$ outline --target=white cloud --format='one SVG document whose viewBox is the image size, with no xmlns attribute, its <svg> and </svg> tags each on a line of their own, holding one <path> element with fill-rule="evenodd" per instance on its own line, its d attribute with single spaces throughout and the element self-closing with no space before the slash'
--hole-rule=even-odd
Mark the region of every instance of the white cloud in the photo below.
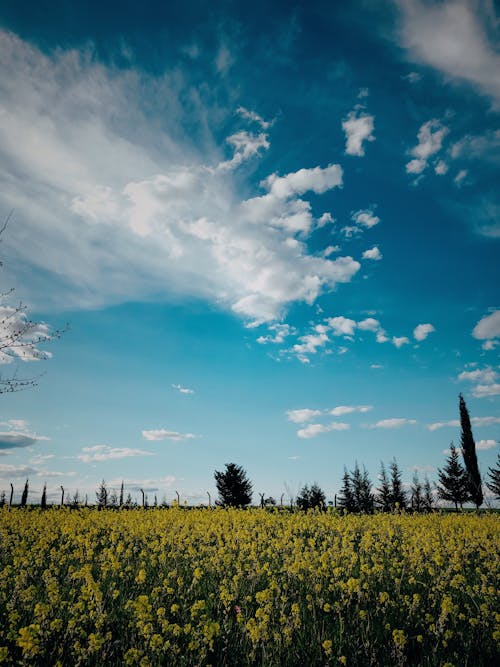
<svg viewBox="0 0 500 667">
<path fill-rule="evenodd" d="M 40 441 L 50 439 L 45 436 L 38 436 L 35 434 L 28 432 L 11 430 L 6 432 L 0 432 L 0 450 L 6 450 L 29 447 Z"/>
<path fill-rule="evenodd" d="M 364 209 L 352 213 L 351 218 L 356 224 L 366 228 L 370 228 L 376 225 L 380 222 L 380 218 L 373 213 L 375 212 L 371 209 Z"/>
<path fill-rule="evenodd" d="M 365 405 L 361 406 L 338 406 L 330 410 L 329 413 L 333 416 L 341 416 L 345 414 L 348 414 L 356 412 L 365 413 L 373 409 L 373 406 Z"/>
<path fill-rule="evenodd" d="M 264 120 L 260 115 L 253 111 L 247 109 L 242 106 L 239 106 L 236 111 L 240 116 L 250 121 L 258 123 L 264 130 L 268 129 L 271 125 L 271 123 Z"/>
<path fill-rule="evenodd" d="M 370 317 L 357 323 L 358 329 L 365 331 L 370 331 L 375 333 L 381 329 L 380 321 Z"/>
<path fill-rule="evenodd" d="M 460 421 L 458 420 L 449 420 L 451 421 L 443 422 L 437 422 L 426 425 L 429 431 L 433 431 L 446 427 L 459 427 L 460 425 Z"/>
<path fill-rule="evenodd" d="M 245 161 L 259 154 L 260 149 L 267 150 L 270 145 L 266 134 L 262 133 L 257 135 L 249 133 L 245 131 L 240 131 L 230 136 L 226 140 L 234 149 L 233 157 L 229 160 L 219 163 L 217 169 L 223 171 L 230 171 L 241 165 Z"/>
<path fill-rule="evenodd" d="M 481 450 L 486 450 L 491 449 L 495 447 L 499 444 L 497 441 L 491 439 L 487 439 L 485 440 L 481 440 L 477 442 L 476 443 L 476 449 Z"/>
<path fill-rule="evenodd" d="M 498 372 L 491 367 L 492 366 L 488 366 L 482 369 L 476 369 L 472 371 L 463 371 L 458 375 L 457 380 L 460 381 L 465 381 L 476 382 L 484 384 L 491 384 L 495 382 L 498 376 Z"/>
<path fill-rule="evenodd" d="M 461 169 L 457 174 L 454 179 L 454 183 L 455 183 L 457 187 L 461 187 L 465 180 L 468 175 L 468 170 L 464 169 Z"/>
<path fill-rule="evenodd" d="M 152 453 L 141 449 L 125 448 L 115 448 L 105 445 L 96 445 L 82 448 L 82 453 L 76 457 L 84 463 L 97 462 L 139 456 L 149 456 L 154 454 Z"/>
<path fill-rule="evenodd" d="M 424 324 L 420 324 L 416 326 L 413 332 L 414 338 L 418 341 L 422 341 L 426 339 L 430 333 L 434 332 L 435 330 L 434 326 L 428 322 Z"/>
<path fill-rule="evenodd" d="M 277 323 L 269 325 L 268 329 L 272 334 L 265 336 L 259 336 L 256 341 L 260 344 L 272 343 L 276 344 L 280 344 L 284 342 L 286 338 L 292 335 L 296 332 L 295 328 L 287 324 L 280 324 Z"/>
<path fill-rule="evenodd" d="M 472 333 L 473 337 L 479 340 L 488 340 L 500 337 L 500 310 L 496 310 L 489 315 L 483 317 L 475 326 Z"/>
<path fill-rule="evenodd" d="M 300 337 L 299 339 L 300 343 L 294 345 L 291 351 L 295 354 L 302 363 L 309 363 L 309 359 L 307 355 L 316 354 L 318 348 L 324 347 L 329 341 L 328 337 L 324 332 L 316 334 L 308 334 Z"/>
<path fill-rule="evenodd" d="M 442 160 L 441 160 L 435 165 L 434 170 L 437 175 L 445 175 L 448 171 L 448 165 Z"/>
<path fill-rule="evenodd" d="M 309 409 L 305 408 L 301 409 L 290 410 L 286 412 L 289 421 L 297 423 L 303 423 L 307 422 L 321 414 L 321 410 Z"/>
<path fill-rule="evenodd" d="M 332 254 L 340 251 L 340 246 L 336 245 L 337 246 L 328 246 L 324 249 L 323 254 L 324 257 L 328 257 Z"/>
<path fill-rule="evenodd" d="M 416 174 L 422 173 L 428 165 L 428 159 L 435 154 L 441 149 L 443 140 L 448 132 L 448 128 L 442 125 L 440 121 L 436 119 L 432 119 L 423 124 L 418 133 L 418 144 L 410 152 L 414 159 L 407 163 L 406 168 L 407 173 Z"/>
<path fill-rule="evenodd" d="M 373 260 L 378 261 L 382 259 L 382 254 L 379 249 L 378 246 L 374 246 L 374 247 L 370 249 L 363 252 L 362 255 L 363 259 L 369 259 Z"/>
<path fill-rule="evenodd" d="M 0 31 L 0 86 L 3 110 L 0 131 L 0 206 L 5 210 L 15 209 L 23 230 L 13 227 L 5 241 L 11 258 L 9 279 L 26 264 L 47 277 L 42 289 L 38 281 L 17 281 L 24 286 L 20 296 L 48 309 L 64 301 L 66 308 L 99 307 L 153 295 L 188 295 L 217 302 L 245 318 L 261 322 L 279 319 L 293 302 L 313 303 L 322 292 L 351 281 L 361 265 L 350 257 L 329 259 L 311 254 L 307 244 L 294 238 L 295 234 L 307 235 L 314 225 L 310 202 L 300 197 L 307 192 L 319 194 L 343 185 L 340 165 L 316 166 L 281 176 L 274 173 L 261 183 L 264 192 L 243 201 L 240 192 L 249 190 L 234 174 L 235 166 L 269 148 L 267 135 L 243 131 L 234 133 L 229 140 L 234 152 L 232 159 L 221 162 L 224 149 L 209 132 L 211 116 L 221 113 L 216 90 L 203 92 L 203 103 L 187 69 L 153 78 L 138 70 L 109 68 L 76 51 L 57 50 L 48 55 L 10 33 Z M 183 123 L 187 113 L 203 120 L 187 134 Z M 230 53 L 221 46 L 219 64 L 230 65 Z"/>
<path fill-rule="evenodd" d="M 26 465 L 18 465 L 0 464 L 0 479 L 8 479 L 6 480 L 22 477 L 24 478 L 36 473 L 38 471 L 36 469 Z"/>
<path fill-rule="evenodd" d="M 179 384 L 172 384 L 172 388 L 176 389 L 179 393 L 184 394 L 193 394 L 195 393 L 193 389 L 188 388 L 184 387 Z"/>
<path fill-rule="evenodd" d="M 189 433 L 182 433 L 174 431 L 163 429 L 154 429 L 150 430 L 143 430 L 142 435 L 145 440 L 154 441 L 164 440 L 167 439 L 175 441 L 181 441 L 193 439 L 199 436 Z"/>
<path fill-rule="evenodd" d="M 325 212 L 318 218 L 317 223 L 318 228 L 323 228 L 326 224 L 330 223 L 334 223 L 334 220 L 330 212 Z"/>
<path fill-rule="evenodd" d="M 413 419 L 401 418 L 391 418 L 387 419 L 381 420 L 369 426 L 369 428 L 381 428 L 388 429 L 399 428 L 403 426 L 409 425 L 413 425 L 417 423 L 417 421 Z"/>
<path fill-rule="evenodd" d="M 326 321 L 328 325 L 332 330 L 335 336 L 353 336 L 356 327 L 356 323 L 354 320 L 347 318 L 343 316 L 339 316 L 331 318 L 327 318 Z"/>
<path fill-rule="evenodd" d="M 395 347 L 399 349 L 400 348 L 404 345 L 410 343 L 409 339 L 405 336 L 399 337 L 393 336 L 392 338 L 392 342 Z"/>
<path fill-rule="evenodd" d="M 500 395 L 500 383 L 493 384 L 483 385 L 480 384 L 474 387 L 472 393 L 474 397 L 479 398 L 495 396 Z"/>
<path fill-rule="evenodd" d="M 363 144 L 366 141 L 375 141 L 373 133 L 374 129 L 374 116 L 367 114 L 359 109 L 355 109 L 349 113 L 347 117 L 342 123 L 342 128 L 346 137 L 346 144 L 345 153 L 349 155 L 358 156 L 364 156 L 365 152 Z"/>
<path fill-rule="evenodd" d="M 402 79 L 406 80 L 410 83 L 416 83 L 422 79 L 422 75 L 414 71 L 413 71 L 408 73 L 408 74 L 401 77 Z"/>
<path fill-rule="evenodd" d="M 471 420 L 472 425 L 477 427 L 490 426 L 496 424 L 500 424 L 500 418 L 492 416 L 487 416 L 483 417 L 472 417 Z M 445 427 L 460 427 L 460 422 L 457 418 L 457 420 L 452 420 L 445 422 L 438 422 L 432 423 L 427 425 L 428 430 L 433 431 Z"/>
<path fill-rule="evenodd" d="M 50 328 L 43 322 L 33 323 L 28 319 L 26 310 L 20 307 L 10 306 L 0 303 L 0 364 L 6 364 L 19 361 L 36 361 L 51 358 L 51 352 L 40 350 L 39 345 L 50 340 Z M 0 294 L 0 300 L 5 301 L 5 295 Z"/>
<path fill-rule="evenodd" d="M 471 84 L 499 104 L 500 100 L 500 58 L 494 40 L 497 28 L 494 8 L 490 2 L 479 3 L 472 0 L 462 0 L 451 2 L 428 3 L 423 0 L 397 0 L 401 21 L 399 39 L 412 58 L 419 62 L 429 65 L 442 72 L 446 78 Z"/>
<path fill-rule="evenodd" d="M 321 434 L 327 433 L 333 431 L 342 431 L 347 430 L 351 427 L 349 424 L 341 422 L 333 422 L 329 424 L 310 424 L 303 428 L 297 431 L 297 437 L 304 439 L 308 439 L 313 438 Z"/>
</svg>

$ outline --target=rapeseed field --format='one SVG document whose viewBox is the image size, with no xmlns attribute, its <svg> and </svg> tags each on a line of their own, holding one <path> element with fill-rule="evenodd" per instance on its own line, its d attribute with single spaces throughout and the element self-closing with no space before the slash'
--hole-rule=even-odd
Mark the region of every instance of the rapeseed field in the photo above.
<svg viewBox="0 0 500 667">
<path fill-rule="evenodd" d="M 0 511 L 0 661 L 7 665 L 137 665 L 144 667 L 163 665 L 363 665 L 422 665 L 478 667 L 499 664 L 500 619 L 497 589 L 500 571 L 500 518 L 494 514 L 458 514 L 343 516 L 332 511 L 303 513 L 276 510 L 138 509 L 127 511 L 7 509 Z"/>
</svg>

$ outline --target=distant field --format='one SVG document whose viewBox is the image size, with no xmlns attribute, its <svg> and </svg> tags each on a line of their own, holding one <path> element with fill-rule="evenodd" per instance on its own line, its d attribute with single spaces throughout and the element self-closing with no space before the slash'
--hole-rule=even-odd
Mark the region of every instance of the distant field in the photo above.
<svg viewBox="0 0 500 667">
<path fill-rule="evenodd" d="M 500 518 L 498 514 L 339 516 L 333 513 L 311 514 L 256 510 L 149 510 L 113 511 L 25 510 L 4 508 L 0 513 L 0 661 L 6 664 L 43 665 L 322 665 L 469 665 L 473 667 L 500 664 L 500 610 L 497 590 L 500 571 Z"/>
</svg>

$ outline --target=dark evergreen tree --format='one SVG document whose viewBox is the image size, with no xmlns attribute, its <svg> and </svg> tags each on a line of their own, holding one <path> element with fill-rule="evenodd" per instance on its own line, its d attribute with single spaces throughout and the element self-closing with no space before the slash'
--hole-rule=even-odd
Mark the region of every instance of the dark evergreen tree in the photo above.
<svg viewBox="0 0 500 667">
<path fill-rule="evenodd" d="M 124 483 L 122 479 L 120 490 L 119 505 L 121 507 L 122 507 L 124 502 Z"/>
<path fill-rule="evenodd" d="M 40 502 L 41 509 L 46 509 L 47 507 L 46 485 L 46 483 L 45 482 L 43 489 L 41 499 L 41 504 Z"/>
<path fill-rule="evenodd" d="M 458 505 L 462 506 L 469 498 L 467 475 L 459 460 L 459 455 L 457 450 L 453 443 L 450 444 L 450 453 L 448 457 L 447 462 L 443 470 L 438 469 L 438 474 L 439 484 L 437 488 L 439 498 L 454 503 L 458 511 Z"/>
<path fill-rule="evenodd" d="M 106 508 L 108 501 L 108 492 L 105 481 L 103 479 L 96 493 L 96 497 L 97 505 L 99 510 Z"/>
<path fill-rule="evenodd" d="M 491 468 L 490 466 L 488 469 L 488 475 L 490 481 L 486 482 L 488 488 L 492 491 L 496 498 L 496 499 L 500 500 L 500 454 L 498 454 L 496 467 Z"/>
<path fill-rule="evenodd" d="M 406 508 L 407 502 L 406 492 L 404 490 L 402 480 L 402 476 L 395 458 L 394 458 L 390 465 L 391 483 L 391 505 L 393 510 L 402 510 Z"/>
<path fill-rule="evenodd" d="M 0 507 L 1 507 L 5 506 L 6 502 L 6 493 L 3 489 L 0 495 Z"/>
<path fill-rule="evenodd" d="M 467 484 L 470 497 L 478 509 L 483 502 L 482 482 L 477 460 L 476 449 L 471 427 L 470 417 L 462 393 L 459 396 L 459 402 L 461 429 L 461 445 L 467 476 Z"/>
<path fill-rule="evenodd" d="M 225 464 L 226 471 L 215 471 L 214 475 L 216 486 L 219 496 L 217 504 L 225 506 L 242 507 L 249 505 L 252 499 L 252 484 L 248 478 L 246 471 L 240 466 L 234 463 Z"/>
<path fill-rule="evenodd" d="M 350 473 L 350 479 L 354 503 L 354 511 L 359 512 L 369 513 L 373 512 L 374 502 L 372 491 L 372 485 L 367 471 L 364 466 L 361 472 L 357 461 L 356 461 L 354 470 Z"/>
<path fill-rule="evenodd" d="M 71 506 L 73 509 L 77 509 L 79 507 L 80 503 L 80 498 L 78 488 L 73 496 L 71 503 Z"/>
<path fill-rule="evenodd" d="M 115 490 L 113 490 L 111 494 L 109 496 L 108 502 L 108 506 L 113 507 L 117 507 L 118 505 L 118 498 L 117 494 Z"/>
<path fill-rule="evenodd" d="M 297 505 L 300 509 L 305 510 L 317 508 L 324 509 L 326 502 L 326 498 L 322 489 L 315 483 L 310 488 L 306 484 L 302 489 L 299 494 L 296 501 Z"/>
<path fill-rule="evenodd" d="M 376 490 L 376 502 L 381 511 L 386 512 L 390 512 L 392 509 L 392 496 L 390 483 L 384 463 L 381 461 L 381 468 L 379 476 L 380 486 Z"/>
<path fill-rule="evenodd" d="M 346 467 L 344 467 L 344 473 L 342 479 L 342 486 L 339 493 L 338 500 L 338 507 L 348 512 L 352 512 L 355 511 L 355 502 L 352 485 L 351 478 L 349 473 Z"/>
<path fill-rule="evenodd" d="M 21 502 L 21 507 L 25 507 L 27 504 L 28 495 L 29 489 L 29 485 L 28 480 L 26 480 L 22 495 Z"/>
<path fill-rule="evenodd" d="M 413 510 L 417 512 L 421 512 L 424 508 L 423 488 L 416 471 L 413 476 L 411 488 L 411 506 Z"/>
<path fill-rule="evenodd" d="M 426 474 L 423 489 L 423 507 L 424 511 L 429 512 L 433 510 L 434 503 L 434 499 L 430 482 Z"/>
</svg>

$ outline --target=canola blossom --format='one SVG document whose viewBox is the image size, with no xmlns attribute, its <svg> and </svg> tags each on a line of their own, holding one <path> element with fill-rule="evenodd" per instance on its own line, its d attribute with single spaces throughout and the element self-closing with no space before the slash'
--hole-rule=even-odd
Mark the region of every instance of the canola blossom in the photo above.
<svg viewBox="0 0 500 667">
<path fill-rule="evenodd" d="M 500 571 L 500 518 L 495 514 L 459 514 L 343 516 L 333 512 L 294 513 L 276 510 L 184 510 L 180 508 L 100 512 L 95 509 L 4 510 L 0 511 L 0 663 L 8 665 L 137 665 L 143 667 L 164 665 L 391 665 L 482 666 L 500 664 L 500 619 L 497 588 Z"/>
</svg>

